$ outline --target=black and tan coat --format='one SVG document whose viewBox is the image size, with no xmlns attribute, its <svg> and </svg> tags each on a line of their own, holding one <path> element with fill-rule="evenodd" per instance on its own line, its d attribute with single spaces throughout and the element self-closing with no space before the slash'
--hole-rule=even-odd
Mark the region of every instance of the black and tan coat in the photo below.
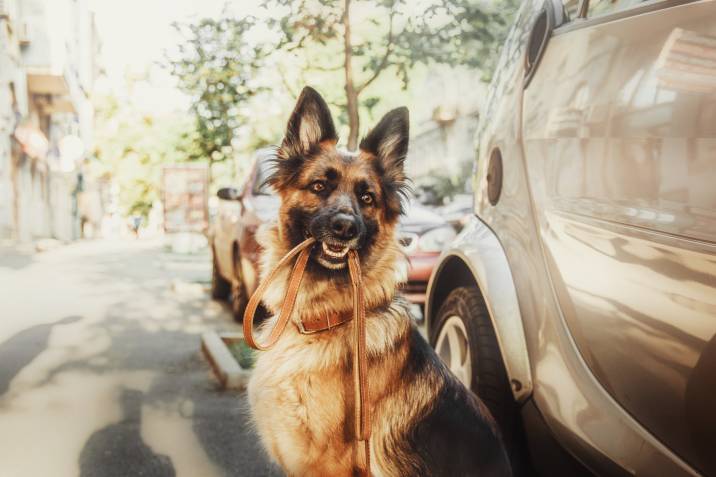
<svg viewBox="0 0 716 477">
<path fill-rule="evenodd" d="M 367 342 L 369 362 L 369 394 L 372 411 L 371 470 L 374 476 L 510 476 L 509 465 L 495 423 L 480 400 L 456 380 L 413 326 L 405 303 L 396 293 L 398 268 L 405 259 L 394 237 L 406 183 L 403 167 L 408 142 L 408 112 L 404 107 L 388 113 L 361 143 L 359 153 L 340 152 L 336 147 L 337 138 L 328 107 L 317 92 L 305 87 L 289 121 L 285 139 L 278 151 L 275 172 L 270 181 L 283 199 L 278 223 L 264 230 L 259 241 L 264 247 L 262 270 L 265 275 L 287 251 L 310 235 L 320 242 L 314 247 L 292 317 L 295 323 L 314 315 L 351 312 L 353 302 L 347 268 L 339 256 L 352 247 L 360 256 L 367 313 Z M 355 472 L 356 452 L 353 433 L 352 322 L 324 332 L 306 335 L 290 324 L 274 348 L 260 354 L 248 389 L 252 415 L 266 451 L 290 476 L 350 476 Z M 280 307 L 289 273 L 288 268 L 263 297 L 265 305 L 275 313 Z"/>
</svg>

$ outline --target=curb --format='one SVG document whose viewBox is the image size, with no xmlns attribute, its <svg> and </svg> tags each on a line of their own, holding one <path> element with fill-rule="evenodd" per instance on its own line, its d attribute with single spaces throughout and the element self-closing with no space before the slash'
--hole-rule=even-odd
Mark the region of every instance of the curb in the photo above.
<svg viewBox="0 0 716 477">
<path fill-rule="evenodd" d="M 251 375 L 251 371 L 240 366 L 227 347 L 225 341 L 243 339 L 242 335 L 235 333 L 227 333 L 205 332 L 201 338 L 201 348 L 203 353 L 209 362 L 215 375 L 218 379 L 223 389 L 245 390 Z"/>
</svg>

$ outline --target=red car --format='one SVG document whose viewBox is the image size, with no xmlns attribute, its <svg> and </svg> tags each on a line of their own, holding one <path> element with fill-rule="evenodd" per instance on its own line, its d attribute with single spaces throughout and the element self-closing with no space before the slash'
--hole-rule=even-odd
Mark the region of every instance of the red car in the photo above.
<svg viewBox="0 0 716 477">
<path fill-rule="evenodd" d="M 229 187 L 220 189 L 217 194 L 220 199 L 217 214 L 209 230 L 209 239 L 213 260 L 211 292 L 214 299 L 229 299 L 236 320 L 241 320 L 248 298 L 258 285 L 260 248 L 255 237 L 257 229 L 261 224 L 275 219 L 280 205 L 279 199 L 269 186 L 262 185 L 270 172 L 269 160 L 274 154 L 274 149 L 262 149 L 257 152 L 253 165 L 245 183 L 239 188 Z M 409 265 L 407 271 L 402 271 L 405 275 L 404 293 L 411 302 L 423 306 L 429 278 L 442 250 L 455 236 L 455 232 L 448 222 L 428 208 L 413 202 L 406 207 L 407 213 L 400 220 L 399 239 L 409 258 Z"/>
</svg>

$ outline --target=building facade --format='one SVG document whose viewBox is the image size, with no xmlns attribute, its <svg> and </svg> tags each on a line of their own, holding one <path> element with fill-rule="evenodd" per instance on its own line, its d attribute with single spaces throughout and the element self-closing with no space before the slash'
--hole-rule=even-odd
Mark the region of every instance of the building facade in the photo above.
<svg viewBox="0 0 716 477">
<path fill-rule="evenodd" d="M 479 111 L 486 93 L 486 86 L 481 80 L 481 72 L 473 69 L 434 66 L 429 72 L 424 82 L 414 94 L 422 99 L 415 111 L 411 110 L 411 138 L 406 167 L 410 176 L 417 181 L 432 176 L 440 176 L 453 179 L 464 173 L 466 164 L 471 164 L 475 157 L 474 139 L 479 117 Z"/>
<path fill-rule="evenodd" d="M 83 185 L 82 164 L 92 149 L 93 113 L 90 95 L 98 70 L 96 61 L 99 45 L 94 19 L 87 0 L 0 0 L 0 238 L 25 242 L 43 238 L 52 238 L 68 241 L 79 237 L 82 214 L 79 205 Z"/>
</svg>

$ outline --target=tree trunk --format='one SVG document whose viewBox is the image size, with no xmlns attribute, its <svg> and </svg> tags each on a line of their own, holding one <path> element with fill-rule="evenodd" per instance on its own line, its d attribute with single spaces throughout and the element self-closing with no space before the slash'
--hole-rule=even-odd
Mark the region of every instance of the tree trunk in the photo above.
<svg viewBox="0 0 716 477">
<path fill-rule="evenodd" d="M 345 8 L 343 17 L 344 31 L 344 60 L 345 82 L 346 101 L 348 118 L 349 132 L 347 146 L 348 150 L 354 151 L 357 147 L 360 123 L 358 103 L 358 92 L 355 87 L 353 79 L 352 62 L 352 49 L 351 38 L 350 15 L 350 6 L 351 0 L 345 0 Z"/>
</svg>

